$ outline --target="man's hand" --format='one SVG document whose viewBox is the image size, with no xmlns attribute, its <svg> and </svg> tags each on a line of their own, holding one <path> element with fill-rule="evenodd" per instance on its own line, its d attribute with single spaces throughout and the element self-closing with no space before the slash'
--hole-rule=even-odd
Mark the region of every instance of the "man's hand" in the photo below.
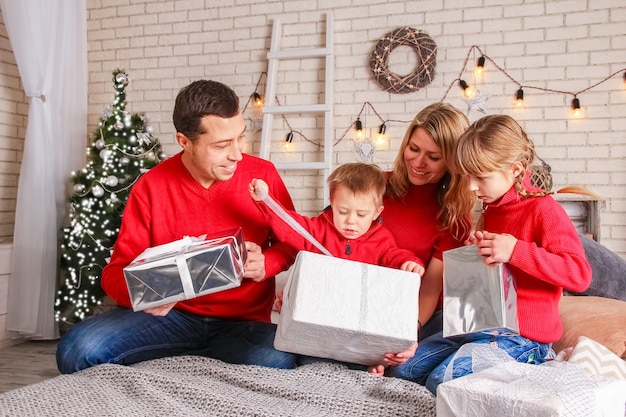
<svg viewBox="0 0 626 417">
<path fill-rule="evenodd" d="M 266 277 L 265 263 L 265 259 L 260 246 L 253 242 L 246 241 L 245 243 L 247 251 L 247 259 L 244 268 L 244 278 L 252 279 L 253 281 L 258 282 L 262 281 Z"/>
<path fill-rule="evenodd" d="M 172 302 L 167 304 L 155 307 L 145 309 L 143 311 L 154 316 L 166 316 L 172 309 L 175 306 L 176 302 Z"/>
</svg>

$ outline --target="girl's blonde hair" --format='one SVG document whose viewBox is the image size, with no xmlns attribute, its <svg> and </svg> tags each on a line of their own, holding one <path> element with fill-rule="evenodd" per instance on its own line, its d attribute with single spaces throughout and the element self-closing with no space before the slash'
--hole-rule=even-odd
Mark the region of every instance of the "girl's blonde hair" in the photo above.
<svg viewBox="0 0 626 417">
<path fill-rule="evenodd" d="M 466 115 L 455 107 L 447 103 L 438 102 L 430 105 L 421 110 L 415 117 L 406 132 L 396 157 L 392 171 L 388 179 L 387 190 L 387 195 L 392 198 L 399 199 L 405 196 L 410 186 L 408 171 L 404 158 L 405 149 L 409 146 L 410 137 L 417 128 L 424 128 L 433 139 L 435 143 L 441 150 L 445 166 L 449 167 L 449 161 L 453 158 L 456 145 L 459 138 L 469 125 L 469 121 Z M 444 197 L 447 192 L 450 181 L 450 174 L 446 173 L 441 181 L 441 186 L 438 197 L 441 208 L 438 215 L 439 224 L 442 229 L 450 229 L 455 235 L 462 223 L 466 222 L 467 218 L 457 216 L 449 212 L 444 202 Z"/>
<path fill-rule="evenodd" d="M 523 181 L 526 172 L 535 158 L 535 150 L 534 145 L 519 124 L 511 117 L 507 115 L 488 115 L 474 122 L 461 137 L 457 145 L 455 157 L 448 166 L 452 175 L 450 196 L 455 195 L 445 202 L 449 205 L 449 210 L 457 215 L 473 212 L 476 200 L 470 189 L 468 176 L 481 174 L 489 172 L 505 172 L 512 168 L 514 164 L 518 163 L 522 164 L 522 171 L 514 180 L 514 185 L 518 194 L 524 197 L 539 197 L 552 193 L 536 189 L 530 190 L 525 187 Z"/>
</svg>

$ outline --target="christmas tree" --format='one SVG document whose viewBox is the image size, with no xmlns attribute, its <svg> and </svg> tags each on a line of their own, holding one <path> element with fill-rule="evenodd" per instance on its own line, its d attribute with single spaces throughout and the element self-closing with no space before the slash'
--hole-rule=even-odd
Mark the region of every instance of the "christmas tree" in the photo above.
<svg viewBox="0 0 626 417">
<path fill-rule="evenodd" d="M 146 115 L 126 112 L 126 88 L 129 82 L 128 73 L 117 69 L 113 74 L 113 82 L 116 93 L 113 105 L 106 106 L 87 151 L 87 164 L 83 170 L 72 172 L 73 193 L 69 198 L 69 226 L 62 228 L 60 269 L 61 275 L 60 284 L 55 303 L 55 319 L 62 325 L 71 325 L 94 313 L 94 308 L 101 304 L 105 296 L 100 284 L 101 271 L 108 261 L 120 228 L 122 214 L 131 188 L 141 175 L 164 159 L 159 141 L 151 135 L 152 130 Z"/>
</svg>

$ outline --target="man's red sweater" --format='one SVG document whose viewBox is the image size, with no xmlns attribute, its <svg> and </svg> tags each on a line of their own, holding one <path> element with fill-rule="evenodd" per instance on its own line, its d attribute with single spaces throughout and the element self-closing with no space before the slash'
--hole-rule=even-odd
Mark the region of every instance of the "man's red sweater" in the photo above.
<svg viewBox="0 0 626 417">
<path fill-rule="evenodd" d="M 179 302 L 174 307 L 198 315 L 241 320 L 269 321 L 274 295 L 274 275 L 288 268 L 294 260 L 295 250 L 284 243 L 274 242 L 270 248 L 271 232 L 269 224 L 256 206 L 248 191 L 248 186 L 253 178 L 261 178 L 269 184 L 277 200 L 286 207 L 293 209 L 293 203 L 285 186 L 272 163 L 253 156 L 244 155 L 233 177 L 227 181 L 216 181 L 207 190 L 194 180 L 181 161 L 182 152 L 162 162 L 140 177 L 133 187 L 124 211 L 121 229 L 109 264 L 102 271 L 102 286 L 106 293 L 120 305 L 130 307 L 130 300 L 122 269 L 147 248 L 178 240 L 186 236 L 217 235 L 230 229 L 242 227 L 244 240 L 254 242 L 262 246 L 265 257 L 266 276 L 271 278 L 260 282 L 244 279 L 239 287 Z"/>
<path fill-rule="evenodd" d="M 520 334 L 530 339 L 543 343 L 553 343 L 561 337 L 563 332 L 558 307 L 563 288 L 575 292 L 582 292 L 591 284 L 591 269 L 575 227 L 560 204 L 550 196 L 525 198 L 519 196 L 513 186 L 498 202 L 486 205 L 484 213 L 484 230 L 495 233 L 508 233 L 518 239 L 513 251 L 508 267 L 515 280 L 517 295 L 517 309 Z M 527 175 L 525 185 L 530 188 Z"/>
</svg>

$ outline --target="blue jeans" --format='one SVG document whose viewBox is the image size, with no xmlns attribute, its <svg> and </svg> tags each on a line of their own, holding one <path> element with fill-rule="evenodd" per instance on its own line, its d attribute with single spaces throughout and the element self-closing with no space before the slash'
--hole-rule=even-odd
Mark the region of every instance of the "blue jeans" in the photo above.
<svg viewBox="0 0 626 417">
<path fill-rule="evenodd" d="M 511 357 L 518 362 L 538 364 L 544 362 L 551 349 L 551 344 L 545 344 L 533 341 L 520 335 L 514 334 L 505 329 L 500 329 L 493 332 L 481 332 L 444 338 L 441 331 L 419 342 L 415 355 L 405 363 L 388 369 L 387 375 L 413 381 L 425 386 L 435 396 L 438 385 L 443 382 L 446 368 L 462 345 L 471 344 L 485 344 L 494 343 Z M 472 373 L 472 361 L 470 356 L 463 356 L 454 360 L 452 379 Z"/>
<path fill-rule="evenodd" d="M 165 317 L 158 317 L 142 312 L 134 312 L 130 309 L 118 308 L 102 314 L 91 317 L 79 323 L 63 335 L 58 345 L 56 356 L 58 369 L 62 373 L 70 373 L 103 363 L 127 365 L 152 359 L 180 355 L 194 355 L 205 356 L 236 364 L 248 364 L 287 369 L 295 368 L 295 355 L 274 349 L 273 344 L 276 326 L 270 323 L 246 321 L 234 321 L 193 315 L 173 309 Z"/>
</svg>

